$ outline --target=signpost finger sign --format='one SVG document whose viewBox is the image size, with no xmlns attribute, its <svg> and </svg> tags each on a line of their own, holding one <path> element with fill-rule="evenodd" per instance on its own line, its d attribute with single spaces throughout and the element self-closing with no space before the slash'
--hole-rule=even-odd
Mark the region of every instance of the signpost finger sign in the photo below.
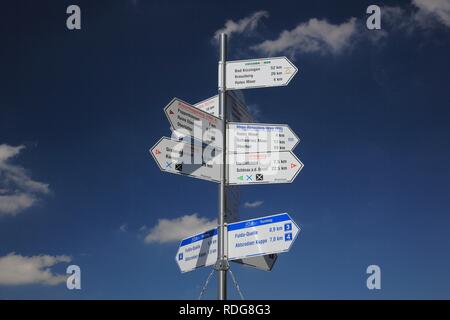
<svg viewBox="0 0 450 320">
<path fill-rule="evenodd" d="M 300 229 L 287 213 L 269 216 L 233 223 L 228 225 L 228 258 L 231 260 L 264 255 L 289 251 L 298 234 Z"/>
<path fill-rule="evenodd" d="M 187 103 L 175 97 L 164 109 L 166 115 L 173 129 L 181 132 L 185 132 L 203 143 L 218 146 L 220 147 L 223 128 L 222 127 L 222 121 L 218 118 Z"/>
<path fill-rule="evenodd" d="M 207 180 L 215 182 L 220 182 L 221 174 L 219 168 L 219 166 L 214 163 L 219 161 L 221 152 L 220 150 L 208 147 L 205 148 L 200 145 L 193 145 L 163 137 L 152 147 L 149 151 L 157 163 L 161 171 L 177 174 L 186 175 L 196 178 Z"/>
<path fill-rule="evenodd" d="M 244 60 L 230 61 L 226 62 L 226 89 L 230 90 L 268 87 L 286 86 L 299 70 L 285 57 L 274 57 L 272 58 L 267 58 Z"/>
</svg>

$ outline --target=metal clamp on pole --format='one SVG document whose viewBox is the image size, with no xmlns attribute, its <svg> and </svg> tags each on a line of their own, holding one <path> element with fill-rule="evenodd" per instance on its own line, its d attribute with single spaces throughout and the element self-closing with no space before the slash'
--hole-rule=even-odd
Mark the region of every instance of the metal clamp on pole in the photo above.
<svg viewBox="0 0 450 320">
<path fill-rule="evenodd" d="M 214 266 L 214 269 L 217 271 L 226 271 L 230 269 L 230 267 L 229 263 L 227 259 L 223 259 L 221 260 L 217 260 Z"/>
<path fill-rule="evenodd" d="M 219 60 L 218 67 L 218 91 L 220 92 L 225 91 L 225 86 L 223 74 L 223 70 L 225 70 L 224 66 L 224 62 L 220 61 Z"/>
</svg>

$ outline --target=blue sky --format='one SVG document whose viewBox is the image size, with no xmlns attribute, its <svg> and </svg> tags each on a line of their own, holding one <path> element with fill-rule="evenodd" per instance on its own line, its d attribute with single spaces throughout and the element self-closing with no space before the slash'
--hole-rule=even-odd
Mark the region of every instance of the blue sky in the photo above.
<svg viewBox="0 0 450 320">
<path fill-rule="evenodd" d="M 181 275 L 174 261 L 178 243 L 169 239 L 163 243 L 149 241 L 148 235 L 160 227 L 159 218 L 191 224 L 210 224 L 217 215 L 217 184 L 161 172 L 147 150 L 162 136 L 170 136 L 169 124 L 162 109 L 174 96 L 194 104 L 217 93 L 217 51 L 213 35 L 221 28 L 231 32 L 229 58 L 236 59 L 289 55 L 300 71 L 287 87 L 248 90 L 243 93 L 259 122 L 286 123 L 302 138 L 294 152 L 306 166 L 292 184 L 242 187 L 241 219 L 288 212 L 303 229 L 289 253 L 281 254 L 272 273 L 231 265 L 247 299 L 371 299 L 450 298 L 450 171 L 447 164 L 450 158 L 450 65 L 450 19 L 448 1 L 315 1 L 311 3 L 295 1 L 76 1 L 82 12 L 82 30 L 70 31 L 66 28 L 66 7 L 74 1 L 20 1 L 6 2 L 1 9 L 0 144 L 0 299 L 46 298 L 69 299 L 196 299 L 209 272 L 209 267 Z M 82 290 L 69 291 L 59 277 L 70 263 L 79 265 L 82 271 Z M 366 9 L 371 3 L 382 7 L 382 30 L 366 30 Z M 382 267 L 382 290 L 366 289 L 366 268 L 373 263 Z M 206 298 L 215 298 L 215 278 L 206 292 Z M 16 275 L 26 263 L 34 274 Z M 229 282 L 230 298 L 239 298 Z M 246 207 L 244 202 L 258 202 L 260 206 Z"/>
</svg>

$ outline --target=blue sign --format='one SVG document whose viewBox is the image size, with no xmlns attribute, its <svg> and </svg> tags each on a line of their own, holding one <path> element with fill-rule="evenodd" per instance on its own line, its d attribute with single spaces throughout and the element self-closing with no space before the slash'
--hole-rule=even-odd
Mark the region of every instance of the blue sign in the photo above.
<svg viewBox="0 0 450 320">
<path fill-rule="evenodd" d="M 300 229 L 286 212 L 285 213 L 239 222 L 228 224 L 228 254 L 229 260 L 232 260 L 277 253 L 285 252 L 289 250 L 298 234 Z"/>
</svg>

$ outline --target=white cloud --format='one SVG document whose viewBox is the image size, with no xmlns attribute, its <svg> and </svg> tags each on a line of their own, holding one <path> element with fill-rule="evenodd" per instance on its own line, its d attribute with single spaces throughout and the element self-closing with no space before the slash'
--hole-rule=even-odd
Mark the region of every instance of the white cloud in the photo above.
<svg viewBox="0 0 450 320">
<path fill-rule="evenodd" d="M 381 9 L 381 16 L 382 30 L 385 24 L 401 29 L 405 29 L 409 31 L 413 31 L 412 30 L 413 25 L 414 27 L 413 16 L 403 8 L 398 6 L 393 7 L 391 6 L 383 6 Z"/>
<path fill-rule="evenodd" d="M 382 26 L 386 24 L 394 29 L 398 29 L 409 34 L 418 30 L 430 30 L 442 24 L 450 28 L 450 1 L 446 0 L 412 0 L 412 6 L 407 6 L 401 7 L 397 6 L 393 7 L 386 6 L 381 8 L 382 20 Z"/>
<path fill-rule="evenodd" d="M 3 144 L 1 145 L 0 146 L 0 163 L 5 161 L 19 154 L 21 150 L 25 148 L 24 146 L 20 146 L 14 147 L 4 144 Z"/>
<path fill-rule="evenodd" d="M 215 219 L 210 220 L 203 217 L 199 217 L 197 213 L 190 215 L 186 215 L 172 219 L 159 219 L 157 224 L 150 231 L 145 238 L 145 242 L 149 243 L 156 242 L 163 243 L 180 241 L 181 239 L 209 230 L 214 228 L 218 225 Z"/>
<path fill-rule="evenodd" d="M 128 230 L 128 226 L 127 224 L 123 224 L 119 227 L 119 231 L 122 232 L 127 232 Z"/>
<path fill-rule="evenodd" d="M 450 0 L 413 0 L 413 4 L 419 9 L 419 15 L 423 18 L 428 15 L 437 18 L 440 22 L 444 24 L 448 27 L 450 27 Z"/>
<path fill-rule="evenodd" d="M 216 31 L 214 35 L 214 39 L 218 40 L 220 33 L 227 33 L 230 38 L 234 34 L 248 33 L 254 31 L 263 17 L 268 17 L 269 13 L 266 11 L 257 11 L 249 16 L 242 19 L 236 22 L 232 20 L 227 20 L 223 28 Z"/>
<path fill-rule="evenodd" d="M 72 259 L 69 257 L 64 255 L 58 256 L 42 255 L 29 257 L 18 255 L 14 253 L 11 253 L 3 257 L 0 257 L 0 285 L 16 285 L 37 284 L 56 285 L 65 282 L 67 277 L 66 275 L 58 275 L 51 272 L 50 267 L 62 262 L 69 263 Z"/>
<path fill-rule="evenodd" d="M 255 208 L 260 206 L 265 202 L 261 201 L 257 200 L 258 201 L 250 202 L 246 202 L 244 203 L 244 207 L 249 208 Z"/>
<path fill-rule="evenodd" d="M 15 147 L 4 144 L 0 145 L 0 215 L 15 215 L 33 206 L 40 200 L 40 196 L 47 194 L 50 192 L 48 184 L 32 180 L 24 168 L 18 165 L 11 164 L 11 160 L 17 156 L 26 147 L 22 146 Z"/>
<path fill-rule="evenodd" d="M 277 39 L 273 40 L 267 40 L 257 45 L 252 48 L 265 54 L 272 55 L 283 53 L 287 53 L 293 56 L 299 53 L 327 53 L 338 54 L 345 48 L 350 46 L 352 38 L 355 34 L 356 30 L 356 18 L 351 18 L 346 22 L 339 24 L 334 24 L 330 23 L 326 20 L 321 20 L 313 18 L 308 21 L 300 24 L 295 28 L 291 30 L 286 30 L 282 31 Z"/>
<path fill-rule="evenodd" d="M 312 18 L 305 22 L 298 24 L 294 29 L 282 31 L 275 40 L 266 40 L 249 48 L 264 54 L 271 56 L 279 54 L 288 55 L 293 58 L 299 53 L 341 54 L 347 48 L 351 48 L 355 42 L 365 39 L 376 42 L 387 37 L 390 30 L 400 30 L 409 34 L 419 29 L 425 31 L 437 26 L 441 23 L 450 28 L 450 0 L 412 0 L 411 5 L 397 6 L 382 6 L 381 11 L 381 20 L 382 30 L 372 31 L 365 29 L 365 24 L 358 23 L 358 18 L 352 17 L 340 24 L 333 24 L 324 19 Z M 256 29 L 261 19 L 269 16 L 268 11 L 258 11 L 249 16 L 238 21 L 228 20 L 223 28 L 215 32 L 215 40 L 222 31 L 229 34 L 250 33 Z M 369 16 L 365 15 L 360 18 L 362 22 Z"/>
<path fill-rule="evenodd" d="M 0 195 L 0 213 L 8 214 L 15 214 L 29 208 L 35 204 L 36 200 L 34 196 L 28 194 L 22 193 L 23 194 L 7 195 Z"/>
</svg>

